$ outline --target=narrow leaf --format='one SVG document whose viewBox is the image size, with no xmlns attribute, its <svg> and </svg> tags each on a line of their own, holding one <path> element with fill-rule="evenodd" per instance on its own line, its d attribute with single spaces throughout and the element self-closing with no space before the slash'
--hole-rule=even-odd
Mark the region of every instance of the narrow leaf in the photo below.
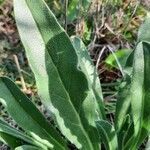
<svg viewBox="0 0 150 150">
<path fill-rule="evenodd" d="M 20 146 L 16 148 L 14 149 L 16 150 L 39 150 L 39 148 L 34 146 L 26 145 L 22 145 L 24 146 Z"/>
<path fill-rule="evenodd" d="M 137 148 L 141 143 L 148 135 L 150 131 L 150 110 L 149 112 L 150 104 L 149 100 L 150 98 L 150 81 L 149 77 L 150 67 L 150 43 L 144 42 L 140 42 L 137 46 L 137 47 L 134 53 L 133 68 L 133 75 L 131 83 L 131 104 L 132 112 L 134 127 L 134 133 L 133 137 L 129 140 L 126 146 L 127 147 Z M 131 147 L 131 143 L 133 144 Z"/>
<path fill-rule="evenodd" d="M 143 108 L 144 101 L 143 99 L 144 93 L 143 89 L 144 79 L 144 71 L 145 67 L 144 64 L 144 56 L 143 45 L 141 41 L 137 46 L 137 47 L 134 53 L 133 68 L 133 75 L 131 83 L 131 105 L 133 118 L 134 126 L 134 137 L 138 138 L 142 124 Z"/>
<path fill-rule="evenodd" d="M 96 122 L 98 131 L 100 136 L 101 141 L 104 143 L 106 149 L 109 150 L 117 150 L 118 146 L 117 137 L 115 131 L 113 127 L 110 123 L 106 121 L 101 120 Z"/>
<path fill-rule="evenodd" d="M 54 148 L 55 147 L 60 149 L 64 149 L 64 145 L 63 141 L 61 137 L 55 130 L 52 126 L 51 127 L 43 116 L 30 100 L 22 93 L 19 89 L 10 79 L 3 77 L 1 77 L 0 80 L 0 100 L 4 105 L 12 117 L 18 124 L 20 126 L 25 130 L 37 140 L 45 145 L 50 148 Z"/>
<path fill-rule="evenodd" d="M 6 123 L 2 120 L 0 118 L 0 135 L 1 141 L 7 144 L 11 147 L 14 148 L 21 145 L 27 143 L 25 144 L 29 143 L 28 144 L 40 146 L 40 142 L 39 144 L 35 139 L 33 139 L 30 137 L 19 131 L 14 128 L 13 128 Z"/>
<path fill-rule="evenodd" d="M 144 42 L 143 43 L 144 59 L 144 83 L 143 88 L 144 88 L 143 92 L 144 92 L 143 104 L 142 108 L 143 106 L 142 114 L 143 112 L 142 119 L 142 128 L 140 136 L 142 136 L 139 139 L 139 144 L 141 144 L 146 137 L 150 134 L 150 109 L 149 111 L 150 105 L 150 80 L 149 76 L 150 70 L 150 43 Z"/>
</svg>

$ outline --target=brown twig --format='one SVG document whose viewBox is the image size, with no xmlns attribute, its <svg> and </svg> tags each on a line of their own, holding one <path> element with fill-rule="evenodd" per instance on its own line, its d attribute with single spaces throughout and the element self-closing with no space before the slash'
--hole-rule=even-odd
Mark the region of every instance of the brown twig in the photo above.
<svg viewBox="0 0 150 150">
<path fill-rule="evenodd" d="M 16 64 L 18 71 L 21 81 L 23 91 L 27 91 L 26 85 L 23 77 L 19 63 L 18 58 L 16 55 L 13 55 L 14 60 Z"/>
</svg>

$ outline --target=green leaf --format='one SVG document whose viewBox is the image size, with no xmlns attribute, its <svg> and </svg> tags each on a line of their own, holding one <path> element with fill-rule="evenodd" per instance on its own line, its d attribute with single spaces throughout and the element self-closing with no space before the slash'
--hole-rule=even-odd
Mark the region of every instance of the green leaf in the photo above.
<svg viewBox="0 0 150 150">
<path fill-rule="evenodd" d="M 16 148 L 14 149 L 16 150 L 39 150 L 39 148 L 34 146 L 26 145 L 22 145 L 24 146 L 20 146 Z"/>
<path fill-rule="evenodd" d="M 143 117 L 142 120 L 142 128 L 141 135 L 140 133 L 141 138 L 139 138 L 139 144 L 141 144 L 145 138 L 146 138 L 149 133 L 150 135 L 150 109 L 149 111 L 150 105 L 150 100 L 149 102 L 150 96 L 150 80 L 149 76 L 150 72 L 150 43 L 144 42 L 143 43 L 144 59 L 144 83 L 143 87 L 144 91 L 143 89 L 144 94 L 142 95 L 144 95 L 143 102 L 141 107 L 143 107 L 142 110 L 143 115 L 141 116 Z"/>
<path fill-rule="evenodd" d="M 0 118 L 0 141 L 1 141 L 7 144 L 12 148 L 14 148 L 23 144 L 26 143 L 33 145 L 34 145 L 40 146 L 40 142 L 38 145 L 37 141 L 34 140 L 36 139 L 33 139 L 30 137 L 19 131 L 14 128 L 13 128 L 6 123 L 2 120 Z"/>
<path fill-rule="evenodd" d="M 56 20 L 53 14 L 48 8 L 43 0 L 14 0 L 14 7 L 16 20 L 20 36 L 26 51 L 27 56 L 32 70 L 34 72 L 39 94 L 45 105 L 55 116 L 56 120 L 61 131 L 76 147 L 80 149 L 93 150 L 99 150 L 99 145 L 98 141 L 93 140 L 93 135 L 98 136 L 96 132 L 95 124 L 92 125 L 89 123 L 91 118 L 86 118 L 86 114 L 88 110 L 87 107 L 92 107 L 95 112 L 97 108 L 89 105 L 89 99 L 91 99 L 91 94 L 86 76 L 80 69 L 78 66 L 78 60 L 77 55 L 73 46 L 68 36 Z"/>
<path fill-rule="evenodd" d="M 23 144 L 23 141 L 19 139 L 18 139 L 15 137 L 5 133 L 1 132 L 0 133 L 0 141 L 7 145 L 11 146 L 10 147 L 14 149 L 16 147 Z"/>
<path fill-rule="evenodd" d="M 115 54 L 112 54 L 108 55 L 108 56 L 105 61 L 105 63 L 112 67 L 119 68 L 117 62 L 118 61 L 122 67 L 122 69 L 125 65 L 128 57 L 131 53 L 132 51 L 129 49 L 122 49 L 120 50 L 119 50 L 115 52 L 113 53 Z M 116 57 L 115 59 L 114 55 L 116 55 Z M 116 62 L 116 58 L 118 59 Z"/>
<path fill-rule="evenodd" d="M 12 117 L 18 124 L 20 126 L 34 138 L 40 143 L 44 145 L 44 147 L 46 146 L 52 149 L 53 148 L 65 149 L 63 141 L 61 137 L 55 130 L 52 126 L 51 127 L 43 116 L 30 100 L 22 93 L 19 89 L 11 80 L 7 78 L 1 77 L 0 80 L 0 100 L 4 105 L 9 113 Z"/>
<path fill-rule="evenodd" d="M 101 120 L 96 122 L 98 131 L 100 136 L 100 140 L 102 141 L 105 146 L 106 149 L 109 150 L 116 150 L 118 149 L 118 145 L 116 133 L 113 126 L 108 122 L 106 121 Z"/>
<path fill-rule="evenodd" d="M 118 140 L 118 149 L 126 149 L 124 147 L 128 141 L 133 135 L 134 132 L 132 120 L 130 115 L 126 115 L 126 116 L 124 120 L 123 125 L 121 129 L 117 134 Z M 131 147 L 127 148 L 130 149 L 130 148 Z"/>
<path fill-rule="evenodd" d="M 150 82 L 149 76 L 150 70 L 150 43 L 144 42 L 140 42 L 137 46 L 137 47 L 134 53 L 133 68 L 133 77 L 132 75 L 130 94 L 131 92 L 131 104 L 132 112 L 134 127 L 134 133 L 133 137 L 129 140 L 126 146 L 129 146 L 134 149 L 135 148 L 137 148 L 140 143 L 138 142 L 141 141 L 141 143 L 143 139 L 147 136 L 148 136 L 150 129 L 150 110 L 149 112 L 150 104 L 149 100 L 150 98 L 150 86 L 149 88 Z M 133 145 L 130 144 L 132 143 Z"/>
<path fill-rule="evenodd" d="M 129 115 L 130 117 L 130 114 L 131 98 L 130 90 L 131 86 L 131 82 L 133 63 L 133 57 L 134 51 L 132 51 L 128 57 L 126 63 L 124 67 L 125 75 L 125 76 L 122 82 L 119 86 L 117 97 L 116 107 L 115 118 L 115 129 L 117 133 L 117 134 L 120 138 L 121 134 L 123 136 L 122 133 L 123 127 L 126 121 L 126 117 Z M 120 143 L 119 146 L 121 146 Z M 123 137 L 121 138 L 123 139 Z"/>
<path fill-rule="evenodd" d="M 93 102 L 95 102 L 97 106 L 97 112 L 100 114 L 97 116 L 101 116 L 102 119 L 106 119 L 104 107 L 102 91 L 99 78 L 97 74 L 97 71 L 90 57 L 90 55 L 84 44 L 80 38 L 74 36 L 72 37 L 71 38 L 72 42 L 78 56 L 79 66 L 86 76 L 88 80 L 89 84 L 89 89 L 90 87 L 91 94 L 93 97 Z M 91 107 L 89 109 L 88 107 L 90 114 L 88 115 L 91 115 L 93 110 L 93 108 Z M 93 116 L 94 122 L 95 120 Z M 90 101 L 92 102 L 91 99 Z M 90 111 L 91 108 L 91 113 Z M 93 113 L 95 113 L 94 111 Z M 93 115 L 94 117 L 94 114 Z"/>
<path fill-rule="evenodd" d="M 131 90 L 130 88 L 131 96 L 131 105 L 133 118 L 134 126 L 134 137 L 137 137 L 134 140 L 136 139 L 137 140 L 140 133 L 140 131 L 142 124 L 143 109 L 144 101 L 143 97 L 144 92 L 143 88 L 144 82 L 144 72 L 145 68 L 144 61 L 144 51 L 142 42 L 140 42 L 137 46 L 137 47 L 134 53 L 133 68 L 133 75 L 131 83 Z M 135 147 L 135 144 L 134 145 Z"/>
<path fill-rule="evenodd" d="M 148 25 L 149 20 L 150 20 L 149 16 L 148 16 L 145 22 L 142 26 L 139 32 L 139 43 L 136 49 L 131 54 L 128 58 L 125 68 L 132 68 L 129 75 L 127 85 L 123 90 L 123 92 L 118 94 L 122 97 L 118 100 L 116 110 L 116 123 L 115 125 L 119 135 L 122 131 L 123 117 L 124 116 L 129 112 L 127 112 L 129 108 L 131 102 L 131 108 L 134 124 L 132 128 L 132 124 L 129 131 L 127 133 L 130 135 L 124 135 L 127 136 L 123 138 L 125 138 L 124 144 L 126 144 L 125 148 L 127 149 L 132 147 L 133 145 L 133 148 L 140 146 L 140 145 L 146 137 L 148 135 L 150 128 L 149 124 L 150 124 L 149 119 L 150 121 L 150 111 L 149 113 L 150 104 L 148 100 L 149 98 L 149 84 L 150 86 L 149 77 L 150 64 L 149 59 L 150 54 L 149 51 L 149 44 L 146 42 L 140 42 L 140 40 L 143 41 L 149 40 L 148 35 L 149 34 L 146 35 L 144 31 L 148 30 L 149 26 Z M 131 130 L 133 131 L 131 134 Z M 131 77 L 131 82 L 130 80 Z"/>
<path fill-rule="evenodd" d="M 117 104 L 116 117 L 116 123 L 115 125 L 119 135 L 122 132 L 123 116 L 128 113 L 127 110 L 128 110 L 130 106 L 130 101 L 131 103 L 131 108 L 130 112 L 132 112 L 133 124 L 131 124 L 129 129 L 128 130 L 126 135 L 124 135 L 124 141 L 125 149 L 133 148 L 137 148 L 143 141 L 149 133 L 150 127 L 149 128 L 150 113 L 148 108 L 150 108 L 150 103 L 148 102 L 149 94 L 149 77 L 148 79 L 150 67 L 149 56 L 150 56 L 148 48 L 149 48 L 149 44 L 146 42 L 142 42 L 145 41 L 150 41 L 150 37 L 148 32 L 149 28 L 150 20 L 150 15 L 148 14 L 146 19 L 142 26 L 140 27 L 138 35 L 138 43 L 137 47 L 130 55 L 127 60 L 125 67 L 126 73 L 130 76 L 127 76 L 129 82 L 127 82 L 127 86 L 124 88 L 123 92 L 124 92 L 122 99 L 118 100 Z M 121 95 L 122 96 L 121 92 L 119 95 Z"/>
</svg>

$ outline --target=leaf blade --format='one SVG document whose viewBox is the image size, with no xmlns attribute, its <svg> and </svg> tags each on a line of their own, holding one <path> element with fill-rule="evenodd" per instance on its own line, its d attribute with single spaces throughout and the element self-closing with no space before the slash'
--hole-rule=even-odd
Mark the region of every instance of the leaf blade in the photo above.
<svg viewBox="0 0 150 150">
<path fill-rule="evenodd" d="M 58 147 L 63 149 L 63 141 L 60 136 L 55 130 L 53 127 L 48 124 L 46 120 L 43 116 L 30 100 L 25 96 L 13 82 L 9 79 L 5 77 L 1 77 L 0 80 L 0 100 L 4 105 L 9 113 L 18 124 L 25 130 L 31 134 L 33 138 L 35 138 L 40 141 L 45 145 L 51 148 L 53 148 L 53 145 L 58 146 Z M 30 124 L 28 123 L 29 121 L 30 123 Z M 43 139 L 38 139 L 41 138 Z"/>
<path fill-rule="evenodd" d="M 20 35 L 23 43 L 25 47 L 28 58 L 32 69 L 35 75 L 37 86 L 41 97 L 47 108 L 55 114 L 56 119 L 60 129 L 65 136 L 73 143 L 79 148 L 92 149 L 98 149 L 99 145 L 98 142 L 94 142 L 94 146 L 91 142 L 93 137 L 90 137 L 89 131 L 96 134 L 94 131 L 93 127 L 90 126 L 88 122 L 88 118 L 85 118 L 85 112 L 81 108 L 87 106 L 86 100 L 90 97 L 89 89 L 86 77 L 82 71 L 77 68 L 78 64 L 77 56 L 74 49 L 68 36 L 58 23 L 52 12 L 48 8 L 43 1 L 39 0 L 34 1 L 24 0 L 15 0 L 15 12 L 16 20 Z M 28 30 L 25 26 L 30 27 L 30 30 Z M 23 5 L 23 9 L 19 10 Z M 24 18 L 21 17 L 24 16 Z"/>
<path fill-rule="evenodd" d="M 149 95 L 150 91 L 149 87 L 150 81 L 148 76 L 149 74 L 150 67 L 150 63 L 149 59 L 150 53 L 149 51 L 150 43 L 146 42 L 139 42 L 136 49 L 134 53 L 133 66 L 133 75 L 131 83 L 131 105 L 133 120 L 134 128 L 134 132 L 132 137 L 130 138 L 125 147 L 129 147 L 136 148 L 140 145 L 146 136 L 148 136 L 150 131 L 150 114 L 149 109 L 150 105 L 149 100 Z M 138 103 L 137 101 L 138 99 Z M 132 147 L 131 145 L 132 143 Z"/>
<path fill-rule="evenodd" d="M 75 36 L 74 36 L 72 37 L 71 38 L 72 42 L 78 56 L 79 66 L 86 76 L 88 80 L 89 86 L 90 89 L 95 100 L 94 100 L 97 106 L 97 112 L 99 113 L 98 117 L 100 117 L 102 119 L 106 119 L 105 112 L 104 108 L 103 99 L 102 91 L 99 78 L 95 67 L 91 59 L 89 53 L 88 55 L 88 51 L 85 46 L 81 39 Z M 98 119 L 100 118 L 96 118 L 96 120 Z"/>
<path fill-rule="evenodd" d="M 24 145 L 20 146 L 14 149 L 17 150 L 39 150 L 39 148 L 34 146 L 28 145 Z"/>
<path fill-rule="evenodd" d="M 98 131 L 100 135 L 100 137 L 105 146 L 106 149 L 109 150 L 117 150 L 118 147 L 117 136 L 113 127 L 109 122 L 102 120 L 98 121 L 96 121 Z"/>
<path fill-rule="evenodd" d="M 32 137 L 27 136 L 26 134 L 19 131 L 14 128 L 13 128 L 6 123 L 2 120 L 0 118 L 0 136 L 2 141 L 7 144 L 13 148 L 16 148 L 14 147 L 19 146 L 23 144 L 24 143 L 38 146 L 42 146 L 39 144 L 38 144 L 36 140 L 31 138 Z"/>
</svg>

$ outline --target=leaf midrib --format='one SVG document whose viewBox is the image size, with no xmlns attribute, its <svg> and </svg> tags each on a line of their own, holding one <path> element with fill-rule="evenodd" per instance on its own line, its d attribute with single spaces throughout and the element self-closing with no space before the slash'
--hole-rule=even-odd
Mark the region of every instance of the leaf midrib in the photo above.
<svg viewBox="0 0 150 150">
<path fill-rule="evenodd" d="M 73 108 L 79 122 L 79 125 L 77 124 L 78 127 L 80 124 L 80 127 L 84 134 L 88 142 L 90 147 L 91 147 L 91 150 L 93 149 L 94 150 L 93 145 L 92 146 L 91 141 L 82 124 L 82 122 L 74 106 L 72 102 L 69 94 L 66 89 L 66 87 L 65 87 L 61 78 L 60 73 L 55 65 L 56 64 L 52 61 L 54 60 L 52 59 L 50 54 L 47 49 L 45 49 L 48 53 L 51 59 L 56 71 L 57 71 L 58 75 L 59 75 L 59 79 L 62 83 L 62 85 L 69 99 L 69 101 Z M 41 31 L 38 26 L 38 22 L 37 24 L 35 17 L 34 19 L 34 15 L 32 15 L 34 21 L 40 34 L 42 39 L 43 39 L 43 40 L 45 44 L 45 41 L 41 33 Z M 63 28 L 60 26 L 59 26 L 62 30 L 60 33 L 60 31 L 59 30 L 59 35 L 61 33 L 65 33 L 66 34 L 63 30 Z M 28 3 L 25 4 L 27 5 L 29 10 L 30 10 L 30 6 L 29 8 Z M 54 16 L 55 21 L 58 23 L 56 19 L 55 18 Z M 47 6 L 46 4 L 46 6 L 49 11 L 49 8 Z M 52 34 L 53 36 L 52 37 L 56 36 L 53 34 Z M 44 4 L 46 3 L 42 0 Z M 32 14 L 32 11 L 29 12 Z M 51 32 L 53 33 L 52 30 Z M 69 38 L 67 35 L 66 36 Z"/>
</svg>

